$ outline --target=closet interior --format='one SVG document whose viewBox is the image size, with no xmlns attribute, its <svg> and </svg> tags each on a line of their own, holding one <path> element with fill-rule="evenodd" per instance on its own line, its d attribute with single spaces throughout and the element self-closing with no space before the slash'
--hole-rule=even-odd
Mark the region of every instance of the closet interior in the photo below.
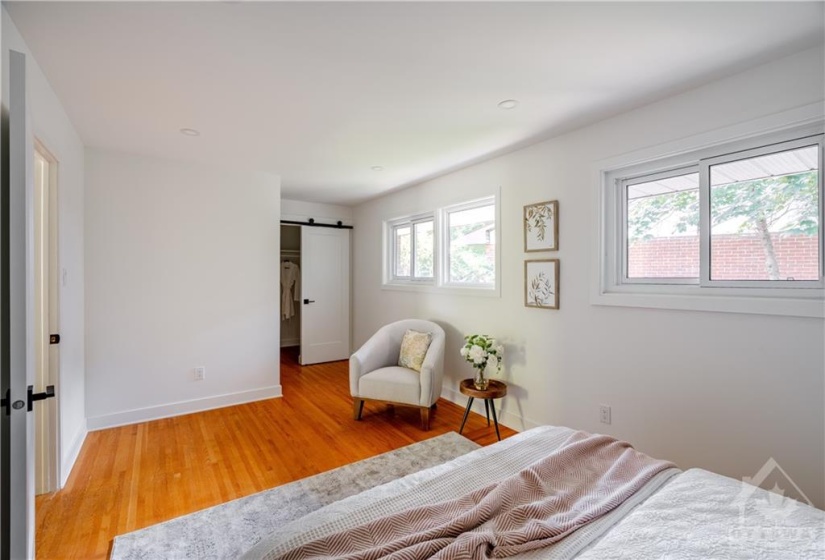
<svg viewBox="0 0 825 560">
<path fill-rule="evenodd" d="M 281 225 L 281 245 L 280 249 L 281 273 L 281 334 L 280 347 L 286 347 L 299 346 L 301 333 L 300 321 L 301 311 L 300 291 L 301 287 L 300 265 L 301 257 L 301 226 Z"/>
</svg>

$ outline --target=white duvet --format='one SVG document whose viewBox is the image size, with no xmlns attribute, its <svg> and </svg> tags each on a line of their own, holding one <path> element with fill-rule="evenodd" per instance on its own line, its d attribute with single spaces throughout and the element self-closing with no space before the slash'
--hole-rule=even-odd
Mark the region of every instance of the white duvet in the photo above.
<svg viewBox="0 0 825 560">
<path fill-rule="evenodd" d="M 691 469 L 676 477 L 627 516 L 591 548 L 579 556 L 580 560 L 629 559 L 635 560 L 645 558 L 691 560 L 732 559 L 825 559 L 825 512 L 791 499 L 782 497 L 733 479 L 699 469 Z"/>
</svg>

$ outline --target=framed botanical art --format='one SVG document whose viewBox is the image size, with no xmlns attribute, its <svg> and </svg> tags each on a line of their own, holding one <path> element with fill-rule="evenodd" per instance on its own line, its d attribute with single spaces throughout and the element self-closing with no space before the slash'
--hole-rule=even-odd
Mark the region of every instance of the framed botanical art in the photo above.
<svg viewBox="0 0 825 560">
<path fill-rule="evenodd" d="M 540 260 L 525 260 L 525 283 L 524 290 L 526 307 L 549 309 L 559 309 L 559 259 L 542 259 Z"/>
<path fill-rule="evenodd" d="M 530 252 L 554 250 L 558 250 L 558 201 L 552 200 L 524 206 L 524 252 Z"/>
</svg>

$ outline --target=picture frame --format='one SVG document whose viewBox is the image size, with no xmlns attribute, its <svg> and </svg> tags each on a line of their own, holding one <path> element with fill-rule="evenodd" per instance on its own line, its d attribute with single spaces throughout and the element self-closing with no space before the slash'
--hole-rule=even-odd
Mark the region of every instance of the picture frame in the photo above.
<svg viewBox="0 0 825 560">
<path fill-rule="evenodd" d="M 559 259 L 537 259 L 533 260 L 525 260 L 524 267 L 524 303 L 525 307 L 545 309 L 559 309 L 559 289 L 560 263 Z"/>
<path fill-rule="evenodd" d="M 524 252 L 550 251 L 558 250 L 559 227 L 558 212 L 558 200 L 551 200 L 524 206 L 523 222 L 524 236 Z"/>
</svg>

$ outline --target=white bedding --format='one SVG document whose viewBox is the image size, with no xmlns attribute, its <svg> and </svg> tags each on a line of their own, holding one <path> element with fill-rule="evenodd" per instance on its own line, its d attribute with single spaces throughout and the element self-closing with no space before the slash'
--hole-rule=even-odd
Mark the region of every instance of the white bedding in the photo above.
<svg viewBox="0 0 825 560">
<path fill-rule="evenodd" d="M 534 559 L 579 558 L 589 560 L 612 558 L 632 559 L 653 558 L 825 558 L 825 512 L 794 502 L 794 508 L 782 509 L 784 526 L 765 537 L 753 538 L 754 523 L 764 517 L 766 492 L 758 489 L 744 503 L 746 524 L 740 524 L 739 508 L 735 500 L 745 486 L 738 481 L 696 469 L 683 474 L 677 469 L 668 469 L 658 475 L 622 505 L 552 546 L 513 558 Z M 573 431 L 567 428 L 544 426 L 517 435 L 495 445 L 480 449 L 446 463 L 391 482 L 325 507 L 279 529 L 244 555 L 246 559 L 275 559 L 294 547 L 404 509 L 458 497 L 523 469 L 559 446 Z"/>
<path fill-rule="evenodd" d="M 633 511 L 591 548 L 580 556 L 580 560 L 630 559 L 635 560 L 645 558 L 691 560 L 728 559 L 825 559 L 825 512 L 724 476 L 699 469 L 690 469 L 677 477 Z"/>
</svg>

